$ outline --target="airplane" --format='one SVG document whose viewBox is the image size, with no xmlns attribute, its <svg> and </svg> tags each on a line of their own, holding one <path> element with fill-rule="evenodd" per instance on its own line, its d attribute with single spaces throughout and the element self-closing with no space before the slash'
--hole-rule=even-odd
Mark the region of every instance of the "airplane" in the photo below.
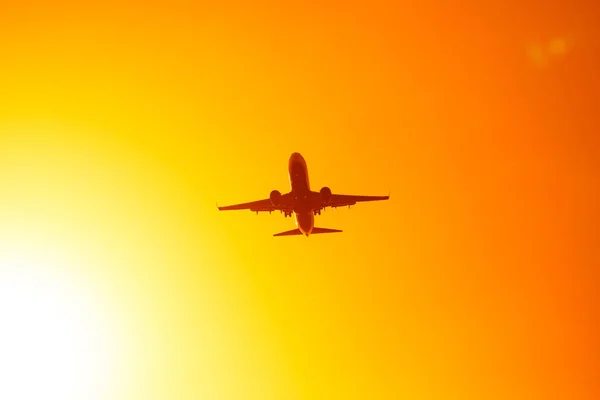
<svg viewBox="0 0 600 400">
<path fill-rule="evenodd" d="M 278 210 L 287 217 L 294 215 L 297 229 L 274 234 L 273 236 L 305 235 L 307 237 L 311 234 L 318 234 L 342 232 L 342 230 L 314 227 L 314 215 L 321 215 L 321 210 L 330 207 L 352 206 L 358 202 L 388 200 L 390 196 L 365 196 L 333 194 L 329 187 L 322 187 L 319 192 L 311 191 L 310 186 L 306 161 L 300 153 L 295 152 L 289 157 L 288 168 L 290 187 L 290 192 L 283 194 L 277 190 L 272 190 L 268 199 L 221 207 L 217 205 L 218 211 L 237 210 L 248 210 L 256 212 L 272 212 Z"/>
</svg>

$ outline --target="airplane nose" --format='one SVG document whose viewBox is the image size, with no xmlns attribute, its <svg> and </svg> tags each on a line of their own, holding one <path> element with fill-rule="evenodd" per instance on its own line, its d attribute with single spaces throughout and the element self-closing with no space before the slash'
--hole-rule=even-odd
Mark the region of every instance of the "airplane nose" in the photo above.
<svg viewBox="0 0 600 400">
<path fill-rule="evenodd" d="M 299 153 L 297 152 L 295 152 L 291 154 L 290 158 L 290 162 L 298 162 L 304 164 L 304 160 L 303 156 Z"/>
</svg>

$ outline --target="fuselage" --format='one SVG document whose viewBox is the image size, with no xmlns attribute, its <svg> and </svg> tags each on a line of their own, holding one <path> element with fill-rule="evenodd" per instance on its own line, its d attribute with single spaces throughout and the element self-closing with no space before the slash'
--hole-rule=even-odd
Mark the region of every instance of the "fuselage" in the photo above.
<svg viewBox="0 0 600 400">
<path fill-rule="evenodd" d="M 293 196 L 295 220 L 298 228 L 304 235 L 309 236 L 314 227 L 314 216 L 312 204 L 312 193 L 310 189 L 310 184 L 306 162 L 300 153 L 293 153 L 290 158 L 288 168 L 291 192 Z"/>
</svg>

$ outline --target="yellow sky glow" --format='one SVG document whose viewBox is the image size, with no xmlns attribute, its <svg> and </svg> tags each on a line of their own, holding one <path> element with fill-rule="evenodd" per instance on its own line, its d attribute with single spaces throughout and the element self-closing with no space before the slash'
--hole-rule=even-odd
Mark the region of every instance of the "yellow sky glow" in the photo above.
<svg viewBox="0 0 600 400">
<path fill-rule="evenodd" d="M 600 101 L 598 4 L 544 5 L 498 2 L 456 5 L 432 1 L 395 4 L 381 0 L 362 4 L 321 2 L 308 5 L 237 2 L 226 5 L 193 2 L 96 4 L 60 2 L 49 4 L 2 3 L 0 13 L 0 399 L 214 400 L 237 399 L 598 399 L 599 389 L 597 206 L 600 202 L 597 105 Z M 326 185 L 339 194 L 392 195 L 392 200 L 327 211 L 316 217 L 316 227 L 344 229 L 343 234 L 276 238 L 271 235 L 293 228 L 293 221 L 276 213 L 218 212 L 215 206 L 264 199 L 272 189 L 288 189 L 287 162 L 292 151 L 304 154 L 315 191 Z"/>
</svg>

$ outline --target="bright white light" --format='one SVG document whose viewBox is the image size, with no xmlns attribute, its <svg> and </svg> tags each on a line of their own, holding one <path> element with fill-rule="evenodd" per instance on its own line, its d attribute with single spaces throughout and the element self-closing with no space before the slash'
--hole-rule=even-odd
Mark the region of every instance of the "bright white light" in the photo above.
<svg viewBox="0 0 600 400">
<path fill-rule="evenodd" d="M 0 399 L 15 400 L 82 400 L 101 398 L 106 387 L 111 359 L 115 349 L 102 311 L 94 301 L 93 290 L 79 282 L 62 267 L 60 258 L 48 252 L 0 249 Z"/>
</svg>

